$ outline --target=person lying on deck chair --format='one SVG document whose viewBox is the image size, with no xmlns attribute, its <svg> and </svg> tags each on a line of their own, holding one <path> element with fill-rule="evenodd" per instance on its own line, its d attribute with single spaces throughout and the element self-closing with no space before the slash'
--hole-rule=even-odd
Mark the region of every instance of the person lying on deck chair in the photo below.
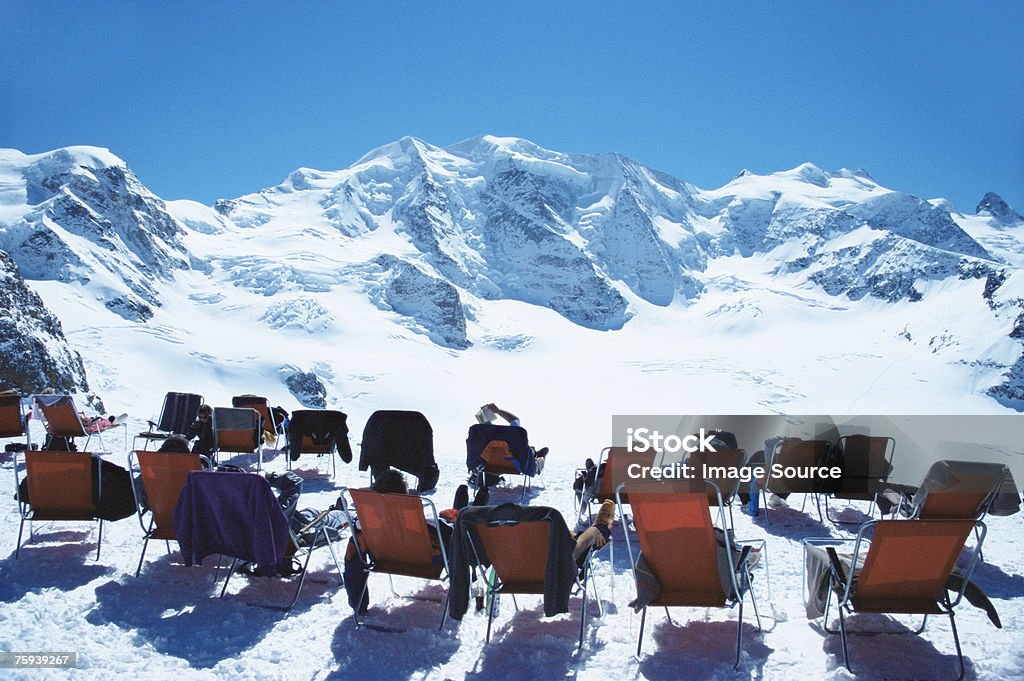
<svg viewBox="0 0 1024 681">
<path fill-rule="evenodd" d="M 477 415 L 478 421 L 485 423 L 494 420 L 488 415 L 493 414 L 503 419 L 511 426 L 522 427 L 522 423 L 518 416 L 506 410 L 499 407 L 493 403 L 489 403 L 482 406 Z M 529 448 L 533 451 L 535 458 L 535 474 L 542 473 L 545 463 L 545 458 L 550 449 L 546 446 L 539 449 Z"/>
</svg>

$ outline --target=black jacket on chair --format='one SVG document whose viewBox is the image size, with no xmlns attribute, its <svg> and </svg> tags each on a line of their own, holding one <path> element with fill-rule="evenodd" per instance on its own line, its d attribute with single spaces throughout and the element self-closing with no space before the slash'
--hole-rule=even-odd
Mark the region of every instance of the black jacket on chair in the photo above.
<svg viewBox="0 0 1024 681">
<path fill-rule="evenodd" d="M 381 410 L 373 413 L 366 424 L 362 436 L 359 470 L 363 471 L 372 468 L 385 468 L 390 466 L 419 477 L 436 466 L 433 448 L 433 434 L 431 425 L 422 413 L 414 411 L 395 411 Z"/>
</svg>

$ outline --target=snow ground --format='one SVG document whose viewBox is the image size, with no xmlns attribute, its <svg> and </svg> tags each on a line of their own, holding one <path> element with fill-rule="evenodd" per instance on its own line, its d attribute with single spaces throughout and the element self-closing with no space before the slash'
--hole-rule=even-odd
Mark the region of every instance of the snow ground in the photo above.
<svg viewBox="0 0 1024 681">
<path fill-rule="evenodd" d="M 750 609 L 746 610 L 742 667 L 732 671 L 736 611 L 673 608 L 671 624 L 660 610 L 651 610 L 641 661 L 632 658 L 640 618 L 625 605 L 634 595 L 621 524 L 616 526 L 614 550 L 598 554 L 594 575 L 606 614 L 589 618 L 583 651 L 575 654 L 580 599 L 573 598 L 569 615 L 543 619 L 540 597 L 521 596 L 519 613 L 503 599 L 490 646 L 484 646 L 485 616 L 472 614 L 438 632 L 441 603 L 392 597 L 385 576 L 371 576 L 371 621 L 407 630 L 398 634 L 355 628 L 327 552 L 318 551 L 297 606 L 287 615 L 260 605 L 287 603 L 294 587 L 292 581 L 234 578 L 227 598 L 218 599 L 211 558 L 204 567 L 187 568 L 158 544 L 151 545 L 141 577 L 134 577 L 142 536 L 135 518 L 105 524 L 101 559 L 94 560 L 96 532 L 88 523 L 38 524 L 36 537 L 14 561 L 17 513 L 8 493 L 8 512 L 0 515 L 0 534 L 8 551 L 0 564 L 0 651 L 77 651 L 78 670 L 5 671 L 8 678 L 40 679 L 113 677 L 213 679 L 240 678 L 321 679 L 653 679 L 954 679 L 955 655 L 948 622 L 934 619 L 922 637 L 909 632 L 916 623 L 861 616 L 853 617 L 855 629 L 883 628 L 892 635 L 852 637 L 851 652 L 855 675 L 844 670 L 838 637 L 823 634 L 820 621 L 806 620 L 801 601 L 801 538 L 805 536 L 851 536 L 846 530 L 819 523 L 809 510 L 779 507 L 771 524 L 735 513 L 738 537 L 767 539 L 771 597 L 765 570 L 757 569 L 755 588 L 766 631 L 756 634 Z M 984 565 L 976 572 L 977 581 L 994 600 L 1005 627 L 995 630 L 979 609 L 960 607 L 957 618 L 970 679 L 1024 678 L 1021 629 L 1024 615 L 1024 515 L 1003 518 L 990 518 Z M 574 468 L 595 451 L 554 450 L 542 480 L 529 492 L 529 503 L 554 506 L 573 518 L 571 483 Z M 306 480 L 302 506 L 322 508 L 336 499 L 340 485 L 363 486 L 368 478 L 353 465 L 339 465 L 337 480 L 330 480 L 328 462 L 304 456 L 298 470 Z M 465 471 L 460 449 L 438 446 L 441 483 L 431 499 L 446 508 Z M 397 592 L 442 599 L 442 587 L 407 578 L 394 578 Z M 108 433 L 112 461 L 125 462 L 124 440 Z M 520 487 L 497 488 L 495 500 L 518 500 Z M 284 470 L 284 456 L 270 454 L 268 469 Z M 7 479 L 13 479 L 10 454 L 0 462 Z M 857 521 L 863 514 L 851 506 L 844 518 Z M 143 423 L 134 418 L 130 432 Z"/>
</svg>

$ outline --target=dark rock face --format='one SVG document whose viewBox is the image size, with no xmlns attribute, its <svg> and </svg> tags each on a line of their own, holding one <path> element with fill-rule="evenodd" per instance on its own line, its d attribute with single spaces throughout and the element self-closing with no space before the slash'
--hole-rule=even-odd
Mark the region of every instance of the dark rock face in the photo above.
<svg viewBox="0 0 1024 681">
<path fill-rule="evenodd" d="M 0 251 L 0 389 L 14 388 L 24 394 L 35 393 L 51 388 L 56 392 L 83 392 L 89 389 L 81 356 L 67 345 L 60 322 L 45 306 L 38 294 L 28 288 L 12 258 L 5 251 Z"/>
<path fill-rule="evenodd" d="M 979 203 L 976 209 L 976 213 L 980 213 L 987 212 L 1004 225 L 1010 225 L 1020 222 L 1024 222 L 1024 217 L 1017 213 L 997 194 L 993 192 L 988 192 Z"/>
<path fill-rule="evenodd" d="M 383 269 L 385 274 L 381 284 L 381 301 L 396 312 L 410 318 L 433 340 L 439 344 L 456 349 L 467 349 L 471 344 L 466 337 L 466 318 L 458 290 L 445 280 L 432 276 L 410 263 L 390 255 L 380 255 L 372 261 Z"/>
<path fill-rule="evenodd" d="M 189 268 L 188 259 L 183 255 L 182 228 L 167 211 L 165 203 L 149 191 L 126 166 L 114 164 L 108 159 L 94 158 L 79 150 L 62 149 L 41 157 L 22 169 L 25 198 L 31 209 L 0 234 L 0 245 L 16 259 L 24 277 L 31 280 L 56 280 L 86 283 L 109 272 L 124 285 L 122 294 L 113 292 L 105 302 L 109 308 L 128 319 L 144 322 L 149 316 L 140 312 L 144 307 L 160 305 L 153 284 L 158 280 L 170 280 L 175 270 Z"/>
<path fill-rule="evenodd" d="M 285 380 L 286 385 L 298 401 L 306 407 L 316 409 L 322 409 L 326 407 L 326 388 L 314 372 L 298 372 L 288 376 Z"/>
</svg>

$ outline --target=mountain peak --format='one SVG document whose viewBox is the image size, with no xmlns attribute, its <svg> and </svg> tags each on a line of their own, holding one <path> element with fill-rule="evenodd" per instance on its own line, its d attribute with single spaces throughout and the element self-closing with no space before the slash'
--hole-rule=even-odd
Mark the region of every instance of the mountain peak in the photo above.
<svg viewBox="0 0 1024 681">
<path fill-rule="evenodd" d="M 396 140 L 373 149 L 366 153 L 352 165 L 357 166 L 381 158 L 386 157 L 396 160 L 416 156 L 421 156 L 426 152 L 440 149 L 414 136 L 406 135 Z"/>
<path fill-rule="evenodd" d="M 993 192 L 988 192 L 979 203 L 976 209 L 976 213 L 979 214 L 984 212 L 989 214 L 1001 222 L 1010 223 L 1024 221 L 1024 217 L 1017 213 L 997 194 Z"/>
</svg>

